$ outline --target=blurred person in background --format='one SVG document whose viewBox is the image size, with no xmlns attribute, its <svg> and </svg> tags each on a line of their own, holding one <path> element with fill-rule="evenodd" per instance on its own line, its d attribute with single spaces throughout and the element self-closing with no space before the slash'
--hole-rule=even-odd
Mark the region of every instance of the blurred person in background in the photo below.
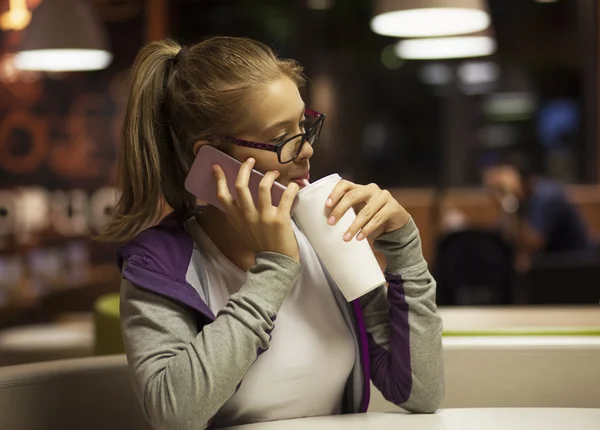
<svg viewBox="0 0 600 430">
<path fill-rule="evenodd" d="M 375 247 L 386 256 L 388 284 L 349 304 L 341 299 L 334 284 L 329 281 L 310 243 L 289 217 L 293 198 L 309 177 L 310 161 L 325 116 L 306 108 L 298 90 L 304 81 L 300 65 L 292 60 L 277 58 L 270 48 L 249 39 L 216 37 L 185 48 L 170 40 L 151 43 L 140 51 L 133 67 L 119 163 L 120 172 L 119 197 L 114 214 L 102 237 L 125 242 L 118 254 L 122 272 L 121 323 L 128 361 L 145 414 L 156 430 L 215 428 L 266 421 L 367 411 L 371 378 L 387 400 L 412 412 L 432 413 L 440 406 L 444 389 L 441 334 L 442 326 L 435 305 L 435 283 L 423 258 L 418 230 L 408 213 L 389 193 L 372 184 L 364 187 L 342 179 L 328 199 L 331 226 L 351 207 L 358 211 L 357 219 L 344 236 L 345 241 L 375 238 Z M 189 167 L 201 145 L 214 145 L 243 163 L 236 180 L 237 201 L 229 194 L 223 169 L 213 166 L 219 198 L 227 214 L 210 205 L 202 209 L 183 186 Z M 252 167 L 264 173 L 256 207 L 247 185 Z M 287 187 L 279 207 L 272 206 L 269 192 L 275 180 Z M 164 203 L 174 210 L 158 224 Z"/>
<path fill-rule="evenodd" d="M 526 271 L 530 266 L 532 257 L 541 254 L 588 251 L 592 246 L 587 228 L 577 207 L 571 202 L 563 185 L 557 181 L 534 174 L 529 163 L 520 153 L 510 153 L 501 156 L 494 164 L 486 168 L 483 173 L 483 183 L 500 211 L 501 217 L 500 223 L 503 231 L 510 238 L 516 249 L 517 267 L 520 271 Z"/>
</svg>

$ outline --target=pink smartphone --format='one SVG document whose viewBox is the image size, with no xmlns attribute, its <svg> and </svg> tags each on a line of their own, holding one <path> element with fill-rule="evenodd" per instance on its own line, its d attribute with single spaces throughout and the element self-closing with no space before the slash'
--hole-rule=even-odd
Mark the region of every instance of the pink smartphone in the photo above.
<svg viewBox="0 0 600 430">
<path fill-rule="evenodd" d="M 216 181 L 214 177 L 212 166 L 219 165 L 225 174 L 229 191 L 235 200 L 237 196 L 235 188 L 235 184 L 241 164 L 239 161 L 219 150 L 209 145 L 203 145 L 199 150 L 187 176 L 185 183 L 185 188 L 199 199 L 225 212 L 217 197 L 217 190 Z M 251 173 L 248 186 L 255 204 L 257 204 L 257 200 L 259 188 L 259 184 L 264 175 L 258 171 L 253 169 Z M 278 207 L 286 187 L 274 181 L 271 191 L 272 204 Z M 297 206 L 297 196 L 292 205 L 292 211 Z"/>
</svg>

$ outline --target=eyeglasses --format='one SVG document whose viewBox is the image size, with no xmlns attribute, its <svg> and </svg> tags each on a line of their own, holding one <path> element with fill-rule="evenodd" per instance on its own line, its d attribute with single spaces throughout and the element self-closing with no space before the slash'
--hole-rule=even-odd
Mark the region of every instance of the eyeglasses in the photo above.
<svg viewBox="0 0 600 430">
<path fill-rule="evenodd" d="M 300 154 L 305 143 L 307 143 L 313 146 L 320 134 L 325 117 L 325 114 L 320 113 L 310 109 L 306 108 L 305 113 L 306 119 L 302 122 L 306 131 L 291 137 L 277 144 L 273 144 L 254 142 L 230 137 L 226 137 L 227 140 L 238 146 L 256 149 L 269 151 L 277 153 L 279 163 L 284 164 L 294 161 Z"/>
</svg>

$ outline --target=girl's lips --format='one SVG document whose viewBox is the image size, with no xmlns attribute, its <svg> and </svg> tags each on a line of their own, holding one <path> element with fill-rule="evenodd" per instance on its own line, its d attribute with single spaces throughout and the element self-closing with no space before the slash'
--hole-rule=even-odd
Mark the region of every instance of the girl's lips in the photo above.
<svg viewBox="0 0 600 430">
<path fill-rule="evenodd" d="M 306 182 L 309 182 L 310 178 L 310 175 L 308 174 L 306 175 L 301 177 L 293 178 L 290 180 L 296 183 L 302 188 L 306 186 Z"/>
</svg>

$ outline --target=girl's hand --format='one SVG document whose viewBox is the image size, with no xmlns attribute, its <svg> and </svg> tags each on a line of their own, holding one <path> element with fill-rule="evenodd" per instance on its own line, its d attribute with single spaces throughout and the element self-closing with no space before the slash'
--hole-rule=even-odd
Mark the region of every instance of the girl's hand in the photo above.
<svg viewBox="0 0 600 430">
<path fill-rule="evenodd" d="M 336 186 L 330 195 L 326 203 L 326 208 L 332 208 L 328 223 L 334 226 L 338 221 L 351 207 L 358 213 L 356 218 L 344 235 L 344 241 L 350 241 L 355 235 L 358 241 L 370 236 L 375 238 L 382 234 L 402 228 L 408 223 L 410 216 L 406 210 L 397 202 L 387 190 L 381 190 L 377 184 L 359 185 L 342 179 Z"/>
<path fill-rule="evenodd" d="M 217 196 L 246 245 L 256 252 L 267 251 L 279 253 L 299 261 L 299 251 L 291 221 L 291 206 L 300 187 L 294 182 L 290 183 L 285 191 L 278 207 L 272 205 L 271 196 L 271 189 L 275 180 L 279 177 L 279 172 L 273 171 L 267 172 L 260 182 L 258 200 L 258 207 L 254 202 L 248 186 L 251 171 L 255 163 L 254 159 L 250 158 L 241 165 L 235 185 L 238 201 L 234 199 L 229 191 L 225 175 L 222 169 L 218 166 L 214 166 L 214 175 L 217 182 Z"/>
</svg>

